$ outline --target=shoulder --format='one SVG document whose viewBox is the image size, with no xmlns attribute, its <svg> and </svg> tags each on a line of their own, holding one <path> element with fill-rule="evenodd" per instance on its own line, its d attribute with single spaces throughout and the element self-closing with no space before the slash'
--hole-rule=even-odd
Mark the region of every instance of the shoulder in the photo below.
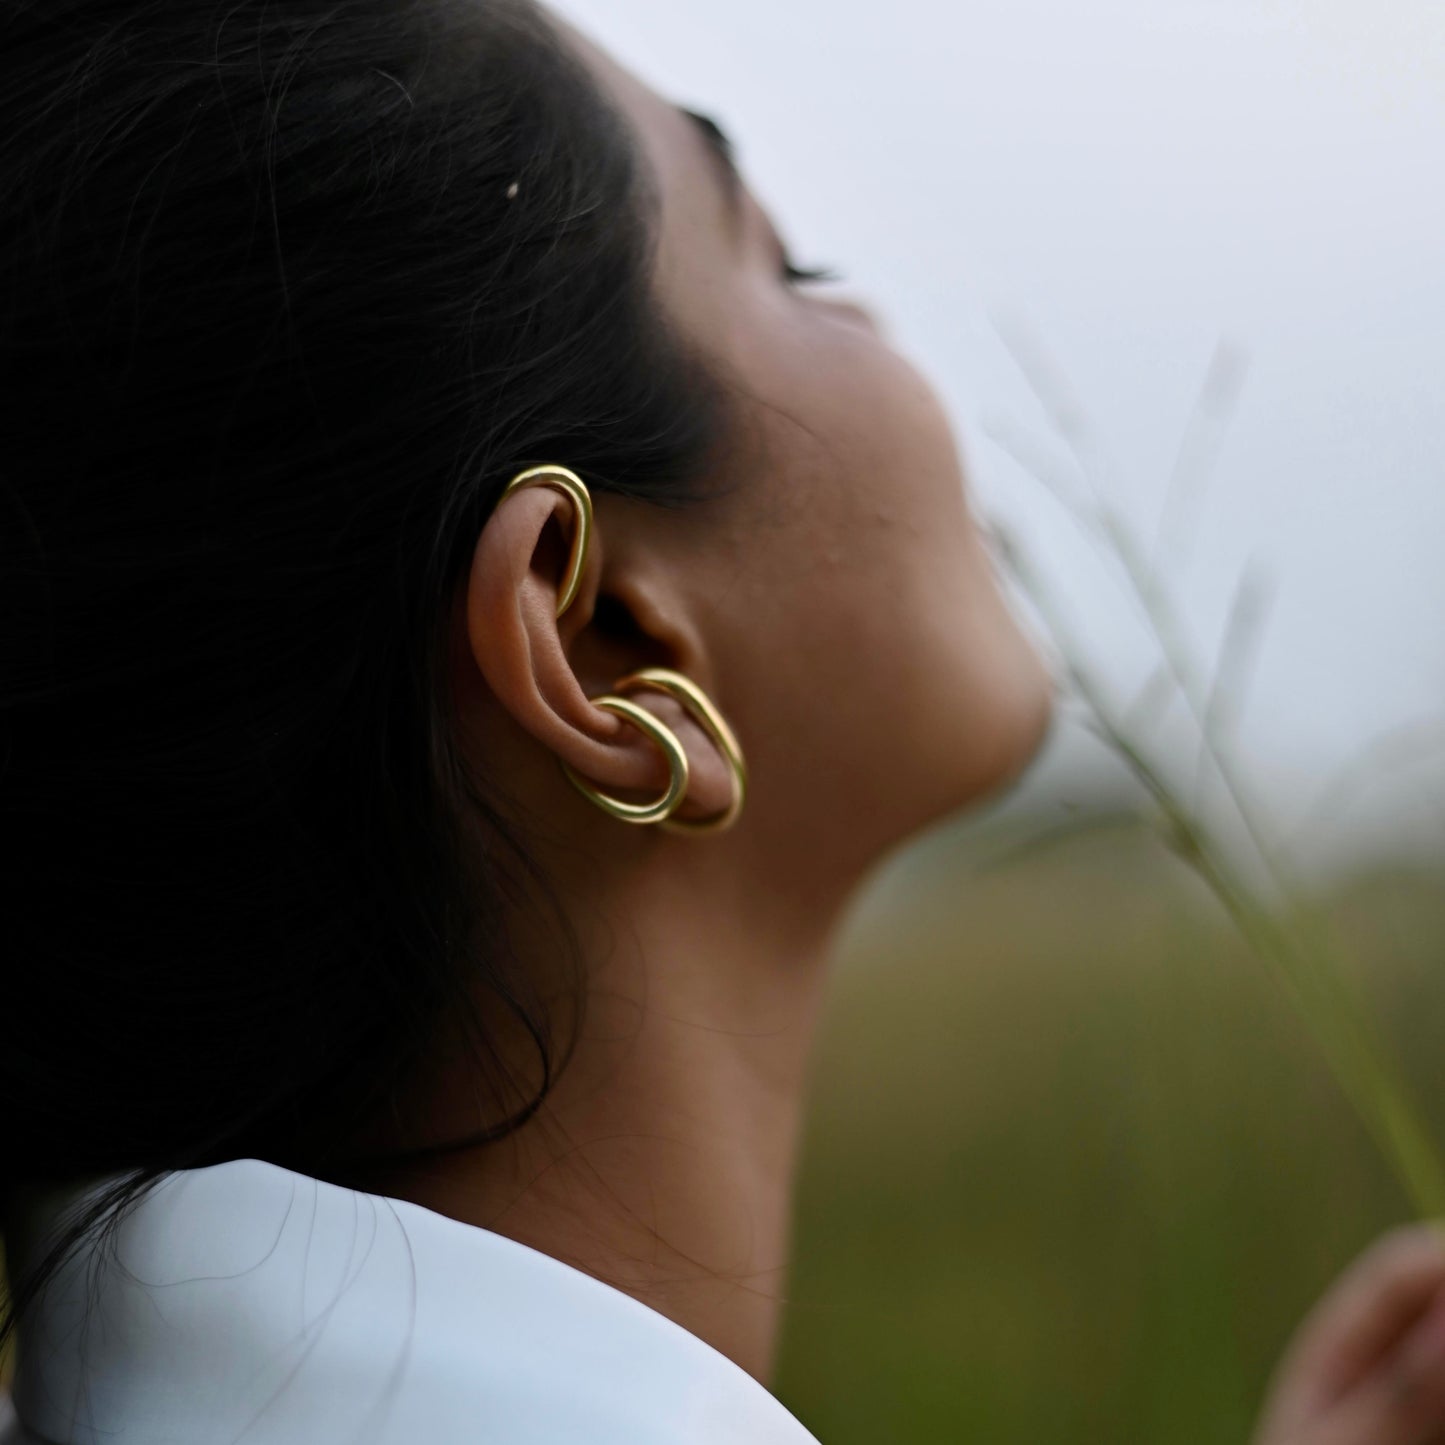
<svg viewBox="0 0 1445 1445">
<path fill-rule="evenodd" d="M 111 1256 L 75 1260 L 22 1330 L 16 1395 L 29 1432 L 52 1445 L 83 1445 L 117 1435 L 136 1441 L 247 1437 L 260 1445 L 347 1445 L 364 1438 L 378 1445 L 677 1445 L 816 1445 L 811 1435 L 763 1386 L 712 1346 L 629 1295 L 526 1245 L 401 1201 L 347 1190 L 249 1159 L 172 1176 L 125 1219 Z M 14 1425 L 0 1445 L 34 1445 Z M 76 1401 L 86 1400 L 86 1429 L 77 1434 Z"/>
</svg>

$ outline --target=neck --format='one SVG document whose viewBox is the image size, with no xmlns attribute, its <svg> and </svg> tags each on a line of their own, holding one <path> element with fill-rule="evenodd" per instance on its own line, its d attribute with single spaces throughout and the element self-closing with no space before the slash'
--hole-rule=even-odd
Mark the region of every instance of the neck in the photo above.
<svg viewBox="0 0 1445 1445">
<path fill-rule="evenodd" d="M 654 877 L 606 911 L 627 926 L 604 925 L 583 945 L 588 965 L 586 1010 L 574 1053 L 538 1113 L 500 1143 L 433 1157 L 385 1179 L 388 1192 L 531 1245 L 625 1291 L 713 1345 L 766 1385 L 771 1377 L 789 1252 L 792 1197 L 807 1070 L 824 976 L 829 932 L 764 918 L 755 901 L 717 900 L 706 910 L 676 905 L 689 891 Z"/>
</svg>

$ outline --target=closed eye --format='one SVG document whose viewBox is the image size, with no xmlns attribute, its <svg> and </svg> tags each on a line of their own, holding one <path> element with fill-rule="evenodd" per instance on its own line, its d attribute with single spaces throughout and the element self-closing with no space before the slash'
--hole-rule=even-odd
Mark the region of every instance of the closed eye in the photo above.
<svg viewBox="0 0 1445 1445">
<path fill-rule="evenodd" d="M 789 258 L 784 257 L 783 268 L 784 279 L 790 284 L 829 283 L 841 281 L 843 277 L 837 270 L 829 266 L 810 267 L 797 265 Z"/>
</svg>

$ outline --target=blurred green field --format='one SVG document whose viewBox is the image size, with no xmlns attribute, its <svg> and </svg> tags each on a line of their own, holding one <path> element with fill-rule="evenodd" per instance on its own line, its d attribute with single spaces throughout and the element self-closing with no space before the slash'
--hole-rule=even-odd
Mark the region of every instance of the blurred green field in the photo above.
<svg viewBox="0 0 1445 1445">
<path fill-rule="evenodd" d="M 869 890 L 848 931 L 818 1052 L 800 1180 L 789 1301 L 776 1391 L 825 1445 L 1036 1444 L 1244 1445 L 1271 1367 L 1295 1322 L 1333 1275 L 1379 1231 L 1408 1217 L 1408 1208 L 1287 1005 L 1193 879 L 1151 839 L 1124 827 L 1047 850 L 1001 870 L 979 871 L 961 834 L 946 831 L 909 852 Z M 1332 890 L 1332 917 L 1368 970 L 1368 985 L 1441 1139 L 1445 1141 L 1445 898 L 1437 874 L 1384 867 Z"/>
</svg>

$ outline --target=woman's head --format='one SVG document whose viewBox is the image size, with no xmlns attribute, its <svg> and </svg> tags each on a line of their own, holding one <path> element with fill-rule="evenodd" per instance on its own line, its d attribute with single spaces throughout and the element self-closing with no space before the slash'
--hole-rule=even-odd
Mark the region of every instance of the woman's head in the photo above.
<svg viewBox="0 0 1445 1445">
<path fill-rule="evenodd" d="M 1048 710 L 1045 674 L 1004 606 L 968 511 L 958 450 L 947 417 L 929 385 L 885 340 L 867 310 L 796 273 L 772 222 L 742 180 L 714 123 L 679 109 L 631 76 L 579 35 L 567 37 L 629 124 L 659 195 L 656 304 L 724 386 L 729 403 L 728 444 L 713 465 L 725 488 L 716 502 L 644 519 L 655 571 L 667 570 L 671 613 L 688 621 L 698 666 L 748 740 L 756 774 L 751 834 L 736 838 L 737 851 L 757 853 L 767 879 L 785 880 L 808 866 L 820 887 L 865 865 L 890 843 L 975 799 L 1015 773 L 1037 744 Z"/>
<path fill-rule="evenodd" d="M 881 849 L 1013 773 L 1035 744 L 1045 712 L 1043 677 L 1000 604 L 967 517 L 953 442 L 930 394 L 856 311 L 791 286 L 762 212 L 730 179 L 702 126 L 642 88 L 581 39 L 514 0 L 197 5 L 193 0 L 39 0 L 7 6 L 0 35 L 0 266 L 9 393 L 0 471 L 0 830 L 13 860 L 0 882 L 9 953 L 5 1082 L 7 1169 L 17 1179 L 180 1167 L 251 1153 L 321 1172 L 344 1167 L 328 1146 L 389 1107 L 437 1034 L 487 993 L 473 1039 L 484 1072 L 491 1031 L 514 1026 L 553 1057 L 539 983 L 512 965 L 518 917 L 546 888 L 566 923 L 574 898 L 621 906 L 642 880 L 668 879 L 674 900 L 755 893 L 759 914 L 829 909 Z M 748 813 L 731 833 L 701 841 L 622 825 L 592 808 L 559 774 L 559 758 L 613 791 L 655 784 L 657 760 L 628 725 L 586 703 L 629 666 L 672 665 L 704 686 L 740 734 L 753 774 Z M 551 607 L 563 541 L 543 492 L 495 501 L 515 471 L 539 461 L 568 465 L 593 489 L 599 532 L 579 600 L 559 622 Z M 679 725 L 695 761 L 694 812 L 715 810 L 727 778 L 701 734 Z"/>
<path fill-rule="evenodd" d="M 472 654 L 460 666 L 488 684 L 481 714 L 501 703 L 510 723 L 594 779 L 656 797 L 667 773 L 648 742 L 584 703 L 640 662 L 667 662 L 704 684 L 744 737 L 755 779 L 747 828 L 710 844 L 704 868 L 741 877 L 739 892 L 785 890 L 807 912 L 840 895 L 884 848 L 1009 779 L 1037 746 L 1049 694 L 1038 659 L 1007 614 L 968 511 L 957 446 L 936 396 L 861 307 L 801 278 L 771 222 L 740 176 L 717 124 L 658 96 L 575 31 L 558 29 L 628 126 L 655 199 L 654 304 L 724 392 L 727 438 L 709 464 L 710 498 L 665 513 L 609 497 L 601 503 L 600 554 L 585 600 L 606 620 L 626 619 L 625 631 L 585 627 L 587 608 L 555 628 L 543 599 L 521 611 L 536 627 L 499 625 L 532 557 L 537 522 L 554 504 L 532 498 L 532 525 L 496 516 L 480 540 L 473 573 Z M 544 766 L 535 782 L 549 816 L 571 815 L 592 838 L 585 878 L 604 895 L 622 888 L 652 840 L 614 839 L 617 824 L 572 799 L 554 767 Z M 702 769 L 690 795 L 696 814 L 722 808 L 729 783 L 716 753 L 677 707 L 647 700 L 690 737 L 689 754 Z M 540 570 L 550 597 L 561 571 L 555 546 Z M 610 750 L 597 747 L 598 722 L 612 729 Z"/>
</svg>

